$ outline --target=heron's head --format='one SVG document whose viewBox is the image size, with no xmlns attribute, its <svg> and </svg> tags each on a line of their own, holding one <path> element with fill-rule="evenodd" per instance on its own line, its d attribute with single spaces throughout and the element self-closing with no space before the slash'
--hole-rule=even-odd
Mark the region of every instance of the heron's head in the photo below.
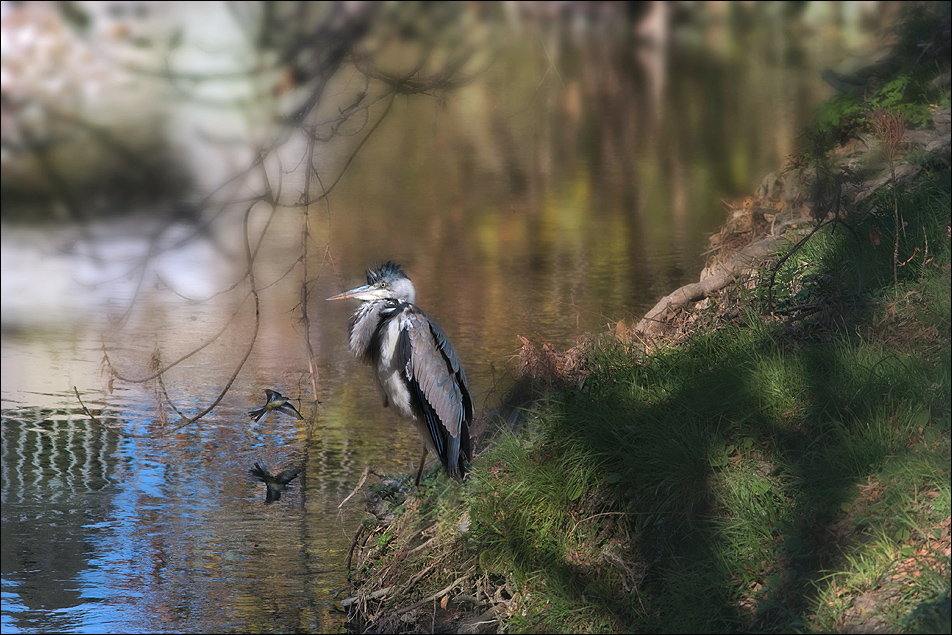
<svg viewBox="0 0 952 635">
<path fill-rule="evenodd" d="M 367 277 L 368 284 L 325 299 L 334 300 L 352 298 L 367 302 L 379 300 L 393 299 L 410 303 L 415 303 L 415 288 L 399 264 L 389 261 L 379 266 L 368 270 Z"/>
</svg>

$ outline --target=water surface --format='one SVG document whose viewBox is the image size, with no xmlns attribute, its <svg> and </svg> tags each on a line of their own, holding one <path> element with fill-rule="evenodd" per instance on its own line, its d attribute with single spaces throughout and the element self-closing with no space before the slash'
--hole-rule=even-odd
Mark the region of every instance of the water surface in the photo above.
<svg viewBox="0 0 952 635">
<path fill-rule="evenodd" d="M 241 213 L 225 214 L 208 228 L 190 221 L 166 222 L 134 209 L 122 220 L 96 221 L 80 227 L 3 225 L 2 453 L 3 632 L 243 632 L 338 631 L 346 627 L 334 593 L 346 586 L 345 560 L 357 525 L 366 517 L 359 494 L 338 510 L 368 464 L 381 473 L 409 469 L 421 446 L 408 425 L 380 407 L 369 373 L 347 350 L 346 327 L 353 304 L 322 299 L 362 283 L 366 267 L 392 258 L 404 264 L 417 289 L 418 304 L 447 332 L 464 364 L 478 410 L 493 406 L 505 385 L 521 336 L 567 348 L 582 334 L 638 318 L 663 294 L 698 277 L 708 236 L 724 219 L 723 198 L 746 194 L 791 151 L 812 109 L 826 95 L 817 68 L 835 61 L 830 40 L 786 39 L 768 31 L 744 41 L 749 54 L 672 44 L 656 75 L 626 40 L 616 41 L 595 33 L 553 35 L 528 27 L 473 85 L 435 97 L 400 98 L 326 203 L 310 206 L 308 267 L 299 262 L 305 210 L 280 208 L 265 232 L 268 209 L 251 214 L 252 235 L 264 237 L 254 268 L 261 308 L 257 327 L 239 243 Z M 299 464 L 304 470 L 278 503 L 264 505 L 264 488 L 246 473 L 256 461 L 276 470 Z M 296 399 L 305 421 L 275 415 L 252 427 L 245 412 L 261 403 L 267 387 Z M 306 336 L 316 352 L 319 404 L 310 390 Z M 157 381 L 131 382 L 200 348 Z M 181 416 L 194 416 L 224 392 L 215 410 L 196 423 L 180 426 Z M 329 146 L 320 149 L 332 166 L 348 153 Z M 305 281 L 310 331 L 298 320 Z M 288 169 L 285 191 L 303 179 Z"/>
</svg>

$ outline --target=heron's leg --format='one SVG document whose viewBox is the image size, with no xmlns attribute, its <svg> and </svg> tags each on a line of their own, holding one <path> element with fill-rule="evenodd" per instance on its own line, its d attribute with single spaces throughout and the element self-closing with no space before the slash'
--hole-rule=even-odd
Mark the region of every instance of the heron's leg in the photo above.
<svg viewBox="0 0 952 635">
<path fill-rule="evenodd" d="M 420 464 L 416 478 L 415 483 L 415 487 L 418 487 L 420 482 L 423 471 L 426 461 L 428 450 L 424 443 L 423 451 L 422 455 L 420 459 Z"/>
</svg>

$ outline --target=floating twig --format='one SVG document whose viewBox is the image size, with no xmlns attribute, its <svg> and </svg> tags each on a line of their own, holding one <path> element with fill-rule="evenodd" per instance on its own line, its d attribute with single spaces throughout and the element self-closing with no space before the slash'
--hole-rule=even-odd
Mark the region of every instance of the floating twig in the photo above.
<svg viewBox="0 0 952 635">
<path fill-rule="evenodd" d="M 73 388 L 76 396 L 83 410 L 88 417 L 95 423 L 99 423 L 98 419 L 94 416 L 86 406 L 81 398 L 77 388 L 74 384 Z"/>
</svg>

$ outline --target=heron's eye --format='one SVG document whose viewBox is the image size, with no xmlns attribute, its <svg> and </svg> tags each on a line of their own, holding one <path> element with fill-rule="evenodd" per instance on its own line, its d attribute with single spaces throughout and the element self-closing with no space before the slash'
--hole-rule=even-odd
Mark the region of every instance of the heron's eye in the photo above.
<svg viewBox="0 0 952 635">
<path fill-rule="evenodd" d="M 379 284 L 380 288 L 385 288 L 387 287 L 387 283 L 386 282 L 382 282 Z"/>
</svg>

